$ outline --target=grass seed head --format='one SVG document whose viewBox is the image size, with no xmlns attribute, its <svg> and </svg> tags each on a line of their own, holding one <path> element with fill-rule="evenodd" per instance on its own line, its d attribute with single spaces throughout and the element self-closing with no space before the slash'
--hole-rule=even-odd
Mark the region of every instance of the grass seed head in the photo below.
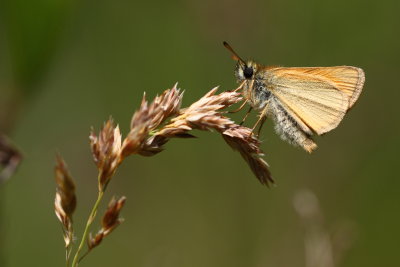
<svg viewBox="0 0 400 267">
<path fill-rule="evenodd" d="M 92 155 L 100 173 L 99 178 L 99 187 L 104 188 L 108 183 L 116 170 L 116 169 L 121 162 L 121 134 L 118 125 L 116 127 L 111 117 L 104 125 L 100 131 L 97 137 L 93 130 L 89 137 L 92 150 Z"/>
<path fill-rule="evenodd" d="M 66 247 L 70 246 L 73 238 L 72 216 L 76 208 L 77 202 L 75 192 L 75 185 L 73 180 L 71 176 L 68 171 L 66 164 L 60 156 L 57 156 L 56 161 L 55 173 L 56 185 L 55 208 L 55 212 L 63 227 L 64 239 Z"/>
</svg>

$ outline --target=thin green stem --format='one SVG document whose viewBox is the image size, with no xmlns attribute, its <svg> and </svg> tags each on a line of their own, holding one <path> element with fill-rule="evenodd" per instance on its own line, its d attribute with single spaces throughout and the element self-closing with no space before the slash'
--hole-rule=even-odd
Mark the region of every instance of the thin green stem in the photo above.
<svg viewBox="0 0 400 267">
<path fill-rule="evenodd" d="M 72 249 L 72 244 L 74 234 L 74 230 L 72 226 L 72 221 L 69 227 L 71 228 L 68 231 L 69 239 L 70 241 L 67 247 L 66 248 L 66 267 L 69 267 Z"/>
<path fill-rule="evenodd" d="M 78 265 L 81 261 L 81 259 L 82 261 L 84 257 L 85 257 L 90 253 L 91 249 L 89 249 L 79 258 L 78 263 Z"/>
<path fill-rule="evenodd" d="M 68 256 L 69 252 L 68 247 L 66 250 L 66 267 L 69 267 L 69 254 Z"/>
<path fill-rule="evenodd" d="M 93 207 L 88 219 L 82 238 L 78 248 L 74 256 L 73 262 L 72 263 L 72 267 L 74 267 L 78 266 L 79 253 L 80 253 L 86 241 L 87 237 L 89 233 L 89 229 L 96 215 L 98 208 L 99 205 L 102 199 L 104 194 L 104 190 L 100 190 L 98 194 L 98 197 Z"/>
</svg>

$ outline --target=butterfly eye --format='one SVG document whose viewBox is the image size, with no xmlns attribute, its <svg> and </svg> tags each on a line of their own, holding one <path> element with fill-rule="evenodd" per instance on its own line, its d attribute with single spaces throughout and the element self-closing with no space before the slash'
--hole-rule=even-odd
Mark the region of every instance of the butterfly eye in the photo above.
<svg viewBox="0 0 400 267">
<path fill-rule="evenodd" d="M 252 77 L 253 75 L 253 68 L 249 67 L 246 66 L 243 71 L 244 77 L 248 79 Z"/>
</svg>

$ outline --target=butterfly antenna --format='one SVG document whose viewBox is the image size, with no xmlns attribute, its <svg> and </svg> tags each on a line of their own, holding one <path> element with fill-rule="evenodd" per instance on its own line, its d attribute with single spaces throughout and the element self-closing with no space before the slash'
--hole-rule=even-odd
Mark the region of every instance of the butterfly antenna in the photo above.
<svg viewBox="0 0 400 267">
<path fill-rule="evenodd" d="M 245 65 L 246 65 L 245 61 L 241 58 L 238 55 L 228 43 L 224 41 L 223 44 L 225 47 L 226 48 L 232 53 L 233 57 L 234 60 L 238 60 L 239 61 Z"/>
</svg>

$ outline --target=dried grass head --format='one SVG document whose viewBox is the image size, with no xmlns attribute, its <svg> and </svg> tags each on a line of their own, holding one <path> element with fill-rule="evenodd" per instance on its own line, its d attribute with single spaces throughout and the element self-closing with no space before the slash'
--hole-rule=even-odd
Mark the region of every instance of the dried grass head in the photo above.
<svg viewBox="0 0 400 267">
<path fill-rule="evenodd" d="M 91 234 L 88 239 L 88 246 L 89 250 L 90 250 L 97 246 L 102 242 L 103 238 L 110 234 L 113 230 L 123 222 L 123 220 L 120 216 L 120 212 L 124 205 L 127 198 L 123 196 L 117 200 L 115 197 L 112 198 L 104 215 L 102 219 L 102 227 L 98 233 L 93 237 Z"/>
<path fill-rule="evenodd" d="M 274 183 L 267 164 L 262 158 L 263 154 L 260 148 L 260 142 L 252 133 L 251 129 L 239 125 L 226 116 L 225 109 L 241 101 L 242 96 L 238 89 L 231 91 L 217 93 L 218 88 L 214 88 L 187 108 L 181 108 L 183 94 L 176 86 L 166 90 L 149 103 L 144 96 L 138 110 L 133 114 L 129 133 L 122 142 L 119 129 L 110 118 L 105 124 L 97 137 L 92 131 L 90 137 L 93 155 L 95 161 L 100 171 L 99 186 L 106 186 L 120 163 L 129 155 L 138 154 L 145 156 L 152 156 L 163 151 L 165 144 L 172 138 L 188 138 L 193 137 L 191 130 L 215 131 L 221 134 L 229 146 L 240 153 L 261 183 L 267 185 Z"/>
<path fill-rule="evenodd" d="M 76 208 L 77 202 L 75 192 L 75 184 L 71 176 L 63 159 L 59 156 L 55 159 L 57 160 L 55 170 L 56 187 L 55 206 L 55 211 L 56 215 L 61 223 L 63 227 L 64 239 L 66 247 L 70 246 L 73 238 L 72 220 L 72 216 Z"/>
<path fill-rule="evenodd" d="M 5 181 L 13 175 L 16 170 L 22 159 L 22 155 L 18 150 L 6 136 L 0 133 L 0 183 L 4 182 Z"/>
<path fill-rule="evenodd" d="M 194 129 L 208 131 L 214 130 L 222 134 L 224 139 L 233 149 L 238 151 L 248 164 L 253 172 L 262 184 L 268 185 L 274 183 L 268 165 L 262 158 L 263 154 L 260 148 L 260 141 L 252 134 L 252 130 L 246 127 L 240 126 L 224 115 L 224 109 L 243 100 L 241 94 L 238 90 L 223 92 L 219 94 L 216 93 L 218 88 L 213 88 L 201 98 L 187 108 L 180 109 L 176 116 L 171 119 L 169 123 L 159 129 L 142 143 L 141 150 L 137 153 L 147 156 L 151 156 L 162 151 L 166 143 L 172 138 L 183 138 L 194 137 L 189 132 Z"/>
<path fill-rule="evenodd" d="M 93 158 L 99 170 L 99 187 L 106 187 L 121 161 L 121 134 L 118 126 L 115 126 L 113 120 L 110 118 L 104 125 L 97 136 L 92 129 L 92 131 L 89 138 L 92 150 Z"/>
</svg>

